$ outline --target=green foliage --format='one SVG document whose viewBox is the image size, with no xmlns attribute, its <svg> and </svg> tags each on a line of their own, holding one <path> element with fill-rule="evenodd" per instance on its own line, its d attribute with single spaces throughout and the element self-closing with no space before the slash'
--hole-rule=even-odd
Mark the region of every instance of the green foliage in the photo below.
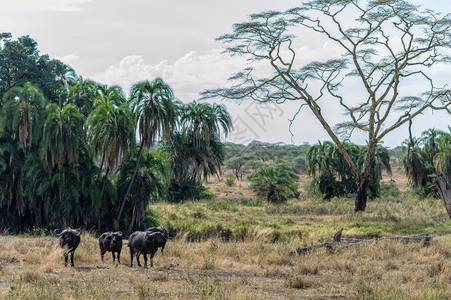
<svg viewBox="0 0 451 300">
<path fill-rule="evenodd" d="M 9 90 L 4 94 L 3 99 L 4 104 L 1 108 L 0 117 L 0 132 L 4 132 L 4 130 L 11 130 L 15 135 L 24 145 L 23 150 L 25 151 L 30 150 L 33 142 L 36 144 L 38 142 L 43 121 L 45 117 L 45 111 L 44 111 L 47 101 L 39 89 L 34 86 L 28 81 L 22 88 L 17 86 Z"/>
<path fill-rule="evenodd" d="M 226 186 L 231 187 L 235 185 L 235 181 L 234 177 L 230 176 L 231 177 L 226 178 L 225 182 Z"/>
<path fill-rule="evenodd" d="M 296 182 L 298 176 L 283 166 L 272 167 L 268 166 L 260 167 L 255 173 L 253 173 L 247 177 L 251 182 L 251 187 L 258 196 L 263 197 L 269 202 L 278 203 L 286 202 L 288 197 L 295 197 L 298 193 L 298 186 Z"/>
<path fill-rule="evenodd" d="M 356 192 L 357 188 L 356 180 L 352 173 L 348 164 L 334 143 L 326 141 L 312 146 L 307 153 L 306 160 L 309 174 L 315 176 L 312 182 L 312 186 L 315 192 L 321 194 L 324 199 L 328 199 L 348 195 Z M 379 195 L 380 183 L 382 176 L 382 170 L 384 169 L 391 174 L 390 159 L 387 149 L 377 145 L 376 150 L 375 159 L 372 166 L 370 174 L 370 182 L 368 188 L 369 197 L 374 198 Z M 353 144 L 343 143 L 343 146 L 354 162 L 360 172 L 362 172 L 365 158 L 367 151 L 367 147 L 363 147 Z"/>
<path fill-rule="evenodd" d="M 410 184 L 419 196 L 424 197 L 434 192 L 431 188 L 433 183 L 429 175 L 436 174 L 440 172 L 444 173 L 448 178 L 451 178 L 451 127 L 449 127 L 449 132 L 440 131 L 435 129 L 429 129 L 423 132 L 421 138 L 414 138 L 404 141 L 403 146 L 404 153 L 400 158 L 401 164 Z"/>
<path fill-rule="evenodd" d="M 181 182 L 175 180 L 171 180 L 168 188 L 167 195 L 167 200 L 172 203 L 180 203 L 188 200 L 192 200 L 209 199 L 213 198 L 213 194 L 205 187 L 200 183 L 196 181 L 189 180 Z"/>
<path fill-rule="evenodd" d="M 158 216 L 156 212 L 149 207 L 147 209 L 146 208 L 145 217 L 141 227 L 146 228 L 159 226 Z"/>
<path fill-rule="evenodd" d="M 380 196 L 384 198 L 385 197 L 396 197 L 400 196 L 401 193 L 398 187 L 392 182 L 388 183 L 383 183 L 383 181 L 380 185 Z"/>
<path fill-rule="evenodd" d="M 119 162 L 127 159 L 131 152 L 135 147 L 135 127 L 134 120 L 128 105 L 124 104 L 117 106 L 115 102 L 125 102 L 125 96 L 121 96 L 120 91 L 115 89 L 109 93 L 97 99 L 96 107 L 89 115 L 87 120 L 88 128 L 88 138 L 91 149 L 97 156 L 101 156 L 104 160 L 105 167 L 115 169 Z"/>
<path fill-rule="evenodd" d="M 130 193 L 128 195 L 124 209 L 124 215 L 123 226 L 127 226 L 130 230 L 135 226 L 140 227 L 146 219 L 146 215 L 149 203 L 159 201 L 165 198 L 166 194 L 166 186 L 169 175 L 169 166 L 167 157 L 162 152 L 152 153 L 144 149 Z M 134 158 L 125 163 L 121 164 L 118 170 L 118 181 L 117 179 L 118 194 L 121 195 L 121 191 L 126 189 L 133 175 L 137 160 Z M 117 204 L 116 209 L 120 206 Z"/>
<path fill-rule="evenodd" d="M 22 36 L 13 41 L 10 33 L 0 33 L 0 106 L 2 105 L 1 101 L 4 94 L 12 88 L 25 86 L 27 82 L 31 82 L 31 84 L 39 89 L 48 100 L 58 102 L 59 96 L 65 87 L 65 83 L 63 74 L 72 69 L 56 59 L 51 60 L 48 55 L 40 55 L 37 46 L 37 42 L 28 36 Z"/>
<path fill-rule="evenodd" d="M 296 174 L 301 174 L 306 172 L 305 156 L 310 146 L 306 144 L 302 145 L 296 145 L 274 144 L 254 141 L 246 145 L 235 144 L 229 143 L 225 143 L 225 167 L 233 171 L 237 179 L 241 180 L 243 175 L 255 172 L 261 167 L 270 164 L 275 166 L 279 164 L 282 164 Z"/>
<path fill-rule="evenodd" d="M 193 134 L 186 135 L 181 132 L 176 132 L 172 135 L 170 143 L 165 144 L 164 149 L 169 154 L 172 176 L 171 174 L 172 179 L 182 183 L 186 181 L 193 181 L 200 182 L 202 178 L 206 178 L 210 175 L 218 175 L 223 162 L 224 150 L 220 141 L 215 138 L 210 140 L 208 144 L 203 142 L 195 146 Z"/>
<path fill-rule="evenodd" d="M 209 144 L 210 140 L 215 139 L 219 139 L 221 128 L 226 137 L 232 128 L 232 120 L 225 106 L 214 103 L 211 105 L 207 103 L 199 103 L 194 101 L 181 107 L 180 120 L 183 132 L 188 135 L 192 135 L 192 144 L 197 147 L 202 143 Z"/>
<path fill-rule="evenodd" d="M 72 104 L 68 104 L 61 108 L 57 105 L 52 103 L 47 106 L 46 110 L 48 114 L 43 129 L 42 136 L 42 140 L 40 144 L 40 159 L 46 167 L 61 169 L 65 164 L 71 166 L 78 161 L 80 148 L 84 145 L 83 137 L 83 117 L 79 112 L 76 106 Z"/>
<path fill-rule="evenodd" d="M 138 134 L 142 143 L 147 147 L 153 146 L 159 137 L 169 141 L 171 134 L 174 130 L 177 120 L 178 106 L 174 99 L 174 95 L 172 89 L 160 77 L 152 81 L 145 81 L 134 84 L 131 89 L 130 96 L 130 104 L 135 115 Z"/>
<path fill-rule="evenodd" d="M 225 166 L 233 171 L 237 180 L 241 180 L 244 171 L 243 168 L 249 160 L 250 158 L 249 156 L 239 155 L 238 155 L 231 158 L 226 162 Z"/>
</svg>

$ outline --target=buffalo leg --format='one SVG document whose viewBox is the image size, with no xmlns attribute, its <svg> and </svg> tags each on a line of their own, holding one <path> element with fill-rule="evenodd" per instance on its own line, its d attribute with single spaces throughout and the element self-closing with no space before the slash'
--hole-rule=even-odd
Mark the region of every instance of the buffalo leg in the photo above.
<svg viewBox="0 0 451 300">
<path fill-rule="evenodd" d="M 151 253 L 150 255 L 152 255 L 150 257 L 151 267 L 153 267 L 153 258 L 155 253 Z"/>
<path fill-rule="evenodd" d="M 112 253 L 113 263 L 115 260 L 115 255 L 113 251 Z"/>
<path fill-rule="evenodd" d="M 106 252 L 107 251 L 101 251 L 101 260 L 104 261 L 104 256 Z"/>
<path fill-rule="evenodd" d="M 65 267 L 67 267 L 68 263 L 68 254 L 65 254 Z"/>
<path fill-rule="evenodd" d="M 144 258 L 144 268 L 147 268 L 147 254 L 145 253 L 143 254 Z"/>
<path fill-rule="evenodd" d="M 132 248 L 130 248 L 130 267 L 133 267 L 133 258 L 134 250 L 133 252 Z"/>
<path fill-rule="evenodd" d="M 74 267 L 74 252 L 71 252 L 71 267 Z"/>
<path fill-rule="evenodd" d="M 143 265 L 140 264 L 139 257 L 141 254 L 142 253 L 137 253 L 136 257 L 138 266 L 140 267 Z M 146 261 L 146 256 L 145 259 Z"/>
<path fill-rule="evenodd" d="M 120 263 L 120 252 L 118 252 L 117 256 L 118 260 L 118 263 Z"/>
</svg>

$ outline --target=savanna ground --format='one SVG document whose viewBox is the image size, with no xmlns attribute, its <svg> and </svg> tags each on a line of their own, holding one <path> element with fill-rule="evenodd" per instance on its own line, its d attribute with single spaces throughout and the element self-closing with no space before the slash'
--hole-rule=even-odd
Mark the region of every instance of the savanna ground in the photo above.
<svg viewBox="0 0 451 300">
<path fill-rule="evenodd" d="M 451 299 L 451 222 L 439 199 L 419 199 L 407 191 L 398 196 L 388 196 L 368 202 L 366 213 L 353 213 L 353 199 L 347 198 L 333 199 L 329 202 L 314 197 L 304 188 L 299 199 L 293 199 L 282 205 L 273 205 L 254 199 L 246 181 L 236 183 L 230 187 L 221 182 L 210 182 L 210 190 L 218 196 L 211 200 L 178 204 L 156 203 L 151 206 L 162 226 L 166 227 L 174 236 L 167 244 L 164 255 L 160 251 L 155 255 L 153 268 L 129 268 L 130 256 L 125 240 L 120 264 L 113 263 L 110 252 L 105 257 L 105 261 L 101 263 L 96 234 L 87 232 L 82 233 L 82 241 L 75 255 L 75 268 L 64 267 L 62 252 L 57 243 L 57 238 L 44 235 L 38 230 L 32 234 L 20 236 L 0 235 L 0 297 L 10 299 L 191 299 L 195 298 L 236 299 Z M 338 246 L 317 249 L 301 255 L 290 255 L 291 251 L 332 237 L 343 226 L 343 236 L 373 239 L 377 237 L 401 236 L 428 233 L 433 236 L 432 244 L 426 247 L 421 243 L 404 243 L 386 240 L 354 246 Z M 402 179 L 394 178 L 401 190 L 405 190 Z"/>
</svg>

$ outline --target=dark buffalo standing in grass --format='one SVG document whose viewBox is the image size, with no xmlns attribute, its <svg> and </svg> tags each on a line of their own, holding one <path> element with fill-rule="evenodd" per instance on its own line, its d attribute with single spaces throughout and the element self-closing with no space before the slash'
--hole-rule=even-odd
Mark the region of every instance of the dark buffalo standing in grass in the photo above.
<svg viewBox="0 0 451 300">
<path fill-rule="evenodd" d="M 147 254 L 150 254 L 151 268 L 153 265 L 153 258 L 159 247 L 163 247 L 167 240 L 164 236 L 159 230 L 154 232 L 145 230 L 147 231 L 137 231 L 130 235 L 128 242 L 128 246 L 130 249 L 130 267 L 133 267 L 133 256 L 136 256 L 137 263 L 140 268 L 141 265 L 138 257 L 142 254 L 144 257 L 144 268 L 148 267 L 147 266 Z"/>
<path fill-rule="evenodd" d="M 102 234 L 99 238 L 99 245 L 101 253 L 101 257 L 102 261 L 104 260 L 104 256 L 107 251 L 112 252 L 113 262 L 115 261 L 115 253 L 117 253 L 118 263 L 120 263 L 120 254 L 122 249 L 123 243 L 123 237 L 122 232 L 118 231 L 116 232 L 106 232 Z"/>
<path fill-rule="evenodd" d="M 65 262 L 65 266 L 67 266 L 68 262 L 68 257 L 70 253 L 71 257 L 71 265 L 73 268 L 74 264 L 74 253 L 80 242 L 80 238 L 81 230 L 79 229 L 72 229 L 69 227 L 65 229 L 62 232 L 58 233 L 58 228 L 53 231 L 54 235 L 60 238 L 59 241 L 60 246 L 65 249 L 64 250 Z"/>
<path fill-rule="evenodd" d="M 162 233 L 163 237 L 165 238 L 165 242 L 162 244 L 161 248 L 161 252 L 163 255 L 163 251 L 165 247 L 166 242 L 168 238 L 168 234 L 167 230 L 162 227 L 158 226 L 160 227 L 151 227 L 145 230 L 147 231 L 154 232 L 158 232 Z"/>
</svg>

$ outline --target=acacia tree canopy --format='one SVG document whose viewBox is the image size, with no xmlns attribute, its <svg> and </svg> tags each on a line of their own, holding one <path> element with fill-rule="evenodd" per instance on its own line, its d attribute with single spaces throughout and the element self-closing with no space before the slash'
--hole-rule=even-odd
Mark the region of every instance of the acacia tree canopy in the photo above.
<svg viewBox="0 0 451 300">
<path fill-rule="evenodd" d="M 429 109 L 444 110 L 451 114 L 451 94 L 448 86 L 436 86 L 430 73 L 431 67 L 450 62 L 448 54 L 451 47 L 451 14 L 444 15 L 428 10 L 423 10 L 404 0 L 379 1 L 369 0 L 312 0 L 284 12 L 268 11 L 250 15 L 250 21 L 233 25 L 233 33 L 221 36 L 217 39 L 227 44 L 226 53 L 248 57 L 248 67 L 229 78 L 233 83 L 230 87 L 204 91 L 203 98 L 250 99 L 260 102 L 274 102 L 299 101 L 300 105 L 296 117 L 304 106 L 314 114 L 342 154 L 357 182 L 358 189 L 356 195 L 355 211 L 365 211 L 370 170 L 374 161 L 376 145 L 389 133 Z M 325 37 L 342 50 L 336 57 L 325 61 L 312 61 L 303 65 L 296 58 L 303 55 L 293 46 L 304 36 L 295 37 L 298 29 Z M 339 137 L 342 132 L 364 131 L 367 135 L 368 151 L 362 168 L 359 170 L 344 147 Z M 321 113 L 321 109 L 333 104 L 340 106 L 347 119 L 337 125 Z M 259 68 L 265 61 L 274 71 L 268 76 L 264 76 Z M 424 86 L 424 91 L 420 92 L 405 88 L 413 79 L 417 87 Z M 363 90 L 363 95 L 355 96 L 360 100 L 351 99 L 349 93 L 359 89 Z"/>
</svg>

